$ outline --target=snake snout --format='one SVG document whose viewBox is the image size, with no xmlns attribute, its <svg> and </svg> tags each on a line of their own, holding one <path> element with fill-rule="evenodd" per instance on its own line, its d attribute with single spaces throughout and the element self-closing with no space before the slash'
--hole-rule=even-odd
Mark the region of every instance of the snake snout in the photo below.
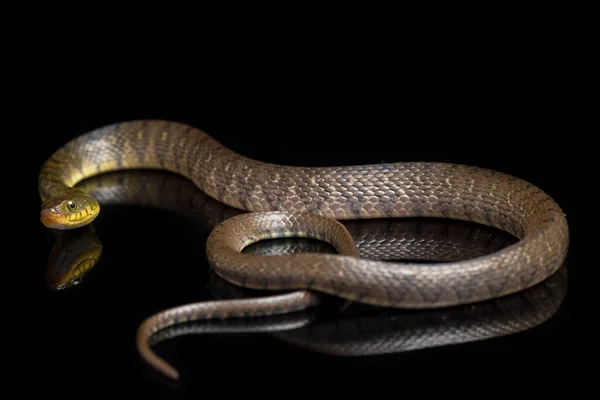
<svg viewBox="0 0 600 400">
<path fill-rule="evenodd" d="M 40 219 L 43 224 L 47 227 L 52 228 L 60 228 L 61 224 L 62 214 L 55 208 L 57 207 L 53 207 L 47 206 L 49 207 L 42 207 L 40 215 Z"/>
</svg>

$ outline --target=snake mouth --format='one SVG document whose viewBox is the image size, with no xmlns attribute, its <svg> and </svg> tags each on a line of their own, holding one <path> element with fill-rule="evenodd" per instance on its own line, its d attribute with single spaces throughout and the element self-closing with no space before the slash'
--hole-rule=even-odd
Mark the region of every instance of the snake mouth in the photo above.
<svg viewBox="0 0 600 400">
<path fill-rule="evenodd" d="M 40 214 L 40 220 L 44 226 L 53 229 L 65 230 L 78 228 L 86 225 L 92 222 L 96 217 L 99 213 L 88 214 L 86 218 L 76 219 L 70 219 L 62 213 L 58 212 L 52 208 L 43 208 Z"/>
</svg>

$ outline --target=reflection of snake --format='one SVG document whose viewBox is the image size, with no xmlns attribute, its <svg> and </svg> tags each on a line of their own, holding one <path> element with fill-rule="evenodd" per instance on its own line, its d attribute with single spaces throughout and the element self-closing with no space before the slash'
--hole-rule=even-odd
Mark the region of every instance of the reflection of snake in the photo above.
<svg viewBox="0 0 600 400">
<path fill-rule="evenodd" d="M 223 222 L 214 229 L 207 243 L 207 256 L 218 274 L 231 282 L 253 288 L 312 290 L 281 295 L 277 301 L 262 299 L 251 302 L 230 301 L 189 306 L 168 311 L 146 320 L 139 332 L 138 343 L 146 360 L 173 378 L 177 373 L 142 345 L 154 331 L 181 321 L 212 316 L 239 316 L 281 313 L 305 308 L 318 302 L 314 290 L 370 304 L 406 308 L 427 308 L 470 303 L 502 296 L 533 286 L 554 273 L 565 259 L 568 245 L 568 229 L 565 216 L 557 204 L 540 189 L 519 179 L 490 170 L 451 164 L 414 162 L 345 167 L 294 167 L 273 165 L 248 159 L 227 149 L 204 133 L 186 125 L 162 121 L 138 121 L 111 125 L 78 137 L 57 151 L 42 167 L 39 184 L 42 201 L 41 221 L 47 226 L 60 229 L 77 227 L 91 222 L 98 214 L 100 208 L 96 200 L 83 191 L 71 187 L 84 178 L 107 171 L 144 167 L 170 170 L 188 177 L 204 192 L 228 205 L 257 213 L 239 215 Z M 472 221 L 503 229 L 521 240 L 493 254 L 464 261 L 454 261 L 435 266 L 419 263 L 395 264 L 361 259 L 348 232 L 335 220 L 410 216 L 441 217 Z M 240 252 L 244 247 L 259 240 L 286 236 L 305 236 L 330 241 L 342 255 L 308 253 L 274 258 L 248 255 Z"/>
</svg>

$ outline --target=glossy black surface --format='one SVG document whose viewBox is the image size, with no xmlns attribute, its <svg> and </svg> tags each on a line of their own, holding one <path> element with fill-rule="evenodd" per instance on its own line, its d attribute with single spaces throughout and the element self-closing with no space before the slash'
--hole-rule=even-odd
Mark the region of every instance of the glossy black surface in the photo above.
<svg viewBox="0 0 600 400">
<path fill-rule="evenodd" d="M 581 324 L 575 318 L 583 304 L 578 290 L 581 273 L 586 267 L 577 255 L 577 207 L 570 182 L 574 167 L 562 155 L 574 149 L 574 138 L 554 141 L 547 132 L 564 134 L 562 122 L 546 92 L 535 92 L 529 101 L 524 99 L 524 89 L 514 93 L 499 82 L 466 98 L 440 94 L 433 100 L 423 93 L 397 103 L 367 89 L 357 91 L 338 81 L 335 89 L 325 87 L 273 89 L 261 93 L 259 84 L 211 85 L 210 96 L 199 88 L 190 89 L 179 102 L 172 99 L 182 95 L 163 86 L 160 94 L 130 88 L 121 92 L 86 83 L 65 95 L 70 99 L 58 106 L 46 92 L 40 118 L 34 125 L 44 129 L 27 169 L 26 207 L 18 211 L 32 224 L 27 236 L 30 254 L 21 280 L 24 315 L 17 321 L 23 364 L 16 368 L 27 371 L 32 384 L 63 397 L 85 397 L 89 393 L 121 393 L 142 398 L 180 397 L 190 393 L 213 397 L 257 394 L 274 397 L 284 393 L 313 396 L 320 392 L 317 386 L 323 385 L 340 397 L 353 393 L 356 387 L 413 388 L 424 375 L 430 382 L 450 375 L 461 379 L 484 375 L 479 381 L 491 385 L 501 379 L 521 381 L 527 374 L 540 373 L 550 380 L 574 364 L 584 343 L 576 338 Z M 527 180 L 545 189 L 565 210 L 573 232 L 568 264 L 568 292 L 560 309 L 548 322 L 522 333 L 485 341 L 397 354 L 349 359 L 310 352 L 265 335 L 249 334 L 200 335 L 179 338 L 160 344 L 161 355 L 179 368 L 183 375 L 181 384 L 175 387 L 156 378 L 137 357 L 134 341 L 136 327 L 146 316 L 168 307 L 213 298 L 207 286 L 210 277 L 204 255 L 204 245 L 208 232 L 189 219 L 166 211 L 117 206 L 105 207 L 94 226 L 103 244 L 102 259 L 79 286 L 63 291 L 52 291 L 46 285 L 46 263 L 56 236 L 39 223 L 36 175 L 44 159 L 67 140 L 104 124 L 135 118 L 164 118 L 189 123 L 202 129 L 227 146 L 247 156 L 276 163 L 314 165 L 363 164 L 383 161 L 424 160 L 464 163 L 500 170 Z M 311 98 L 303 102 L 295 98 L 296 90 Z M 274 390 L 271 383 L 276 382 L 290 392 Z M 455 93 L 459 86 L 439 93 Z M 396 378 L 382 379 L 387 373 Z"/>
</svg>

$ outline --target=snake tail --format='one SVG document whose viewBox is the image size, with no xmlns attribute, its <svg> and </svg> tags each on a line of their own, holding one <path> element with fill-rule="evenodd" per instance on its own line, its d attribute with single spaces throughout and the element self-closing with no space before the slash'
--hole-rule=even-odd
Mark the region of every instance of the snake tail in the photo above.
<svg viewBox="0 0 600 400">
<path fill-rule="evenodd" d="M 269 316 L 303 310 L 320 304 L 320 296 L 309 292 L 297 292 L 247 299 L 221 300 L 202 302 L 176 307 L 156 313 L 142 322 L 137 331 L 136 345 L 139 353 L 144 361 L 158 372 L 174 381 L 179 380 L 179 372 L 171 365 L 155 353 L 150 346 L 149 339 L 158 332 L 176 325 L 201 320 L 254 317 Z"/>
</svg>

